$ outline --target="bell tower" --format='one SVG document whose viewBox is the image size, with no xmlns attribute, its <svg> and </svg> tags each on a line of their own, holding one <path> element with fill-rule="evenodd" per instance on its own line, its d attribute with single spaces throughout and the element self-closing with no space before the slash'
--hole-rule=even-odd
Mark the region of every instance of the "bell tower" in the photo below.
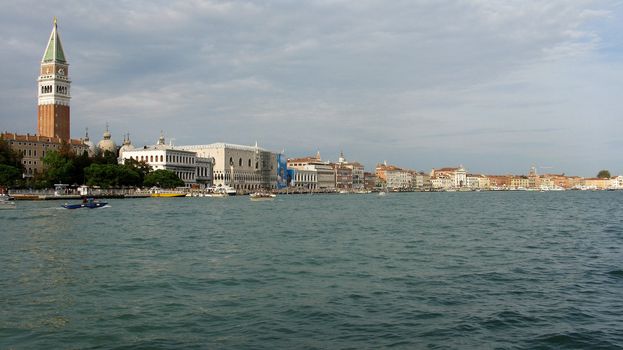
<svg viewBox="0 0 623 350">
<path fill-rule="evenodd" d="M 56 17 L 48 43 L 41 62 L 40 75 L 38 79 L 38 135 L 48 137 L 57 137 L 63 140 L 70 140 L 70 86 L 71 82 L 68 77 L 68 66 L 58 33 Z"/>
</svg>

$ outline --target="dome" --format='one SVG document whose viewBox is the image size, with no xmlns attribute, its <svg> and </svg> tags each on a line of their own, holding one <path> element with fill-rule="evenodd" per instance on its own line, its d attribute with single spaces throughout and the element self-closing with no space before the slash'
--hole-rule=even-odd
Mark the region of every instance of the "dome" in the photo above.
<svg viewBox="0 0 623 350">
<path fill-rule="evenodd" d="M 85 136 L 82 140 L 84 144 L 88 146 L 88 152 L 89 156 L 93 156 L 95 153 L 95 146 L 90 140 L 88 133 L 88 127 L 86 130 Z"/>
<path fill-rule="evenodd" d="M 117 149 L 117 147 L 113 140 L 111 140 L 111 134 L 108 129 L 108 125 L 106 129 L 106 130 L 103 134 L 103 140 L 102 140 L 98 143 L 98 147 L 101 152 L 109 151 L 115 153 L 116 153 Z"/>
<path fill-rule="evenodd" d="M 124 141 L 119 151 L 119 156 L 120 158 L 124 151 L 133 150 L 134 148 L 134 146 L 132 145 L 128 132 L 127 136 L 124 136 Z"/>
</svg>

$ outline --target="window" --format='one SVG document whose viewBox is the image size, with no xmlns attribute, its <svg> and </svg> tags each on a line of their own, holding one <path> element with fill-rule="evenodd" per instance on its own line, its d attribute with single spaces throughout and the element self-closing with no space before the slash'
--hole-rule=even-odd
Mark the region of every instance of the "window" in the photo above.
<svg viewBox="0 0 623 350">
<path fill-rule="evenodd" d="M 251 159 L 249 159 L 248 162 L 248 167 L 251 167 Z"/>
<path fill-rule="evenodd" d="M 240 158 L 239 161 L 239 165 L 241 168 L 242 164 L 242 158 Z"/>
<path fill-rule="evenodd" d="M 160 155 L 160 162 L 163 162 L 163 155 Z"/>
</svg>

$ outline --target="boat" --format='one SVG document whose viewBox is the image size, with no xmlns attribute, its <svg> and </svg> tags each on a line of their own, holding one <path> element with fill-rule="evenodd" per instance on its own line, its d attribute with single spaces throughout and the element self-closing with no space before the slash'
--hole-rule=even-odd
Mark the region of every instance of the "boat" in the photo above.
<svg viewBox="0 0 623 350">
<path fill-rule="evenodd" d="M 222 186 L 218 187 L 218 189 L 219 192 L 224 193 L 229 196 L 234 196 L 238 193 L 237 192 L 233 187 L 227 186 Z"/>
<path fill-rule="evenodd" d="M 186 195 L 185 193 L 169 192 L 161 192 L 157 193 L 153 193 L 152 192 L 151 197 L 165 198 L 178 197 L 185 197 Z"/>
<path fill-rule="evenodd" d="M 276 199 L 276 194 L 269 193 L 265 192 L 256 192 L 249 195 L 251 201 L 260 201 L 273 200 L 275 197 Z"/>
<path fill-rule="evenodd" d="M 15 201 L 13 197 L 6 194 L 0 194 L 0 209 L 12 209 L 16 208 L 16 206 Z"/>
<path fill-rule="evenodd" d="M 164 190 L 157 187 L 152 187 L 150 190 L 150 197 L 163 198 L 182 197 L 186 197 L 186 193 L 182 191 L 170 190 Z"/>
<path fill-rule="evenodd" d="M 217 191 L 215 192 L 210 192 L 205 195 L 206 197 L 217 198 L 224 198 L 229 197 L 227 193 L 223 191 Z"/>
<path fill-rule="evenodd" d="M 381 196 L 386 196 L 389 192 L 389 188 L 386 186 L 385 185 L 381 191 L 379 191 L 378 195 Z"/>
<path fill-rule="evenodd" d="M 109 203 L 105 202 L 96 201 L 92 198 L 88 198 L 90 199 L 85 199 L 82 203 L 78 204 L 69 204 L 65 203 L 65 204 L 61 206 L 66 209 L 76 209 L 85 208 L 92 209 L 101 208 L 107 205 Z"/>
<path fill-rule="evenodd" d="M 234 188 L 226 185 L 221 185 L 217 186 L 214 186 L 208 189 L 208 194 L 211 194 L 210 198 L 211 197 L 236 196 L 237 192 Z"/>
</svg>

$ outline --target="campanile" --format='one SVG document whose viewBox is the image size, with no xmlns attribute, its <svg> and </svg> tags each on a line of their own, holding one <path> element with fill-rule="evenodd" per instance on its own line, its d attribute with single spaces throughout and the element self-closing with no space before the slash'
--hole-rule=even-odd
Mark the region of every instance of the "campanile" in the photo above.
<svg viewBox="0 0 623 350">
<path fill-rule="evenodd" d="M 41 62 L 40 73 L 38 80 L 38 135 L 42 136 L 58 138 L 68 141 L 70 140 L 70 86 L 71 82 L 68 77 L 68 69 L 69 65 L 66 60 L 58 32 L 56 18 L 54 18 L 54 23 L 48 43 Z"/>
</svg>

